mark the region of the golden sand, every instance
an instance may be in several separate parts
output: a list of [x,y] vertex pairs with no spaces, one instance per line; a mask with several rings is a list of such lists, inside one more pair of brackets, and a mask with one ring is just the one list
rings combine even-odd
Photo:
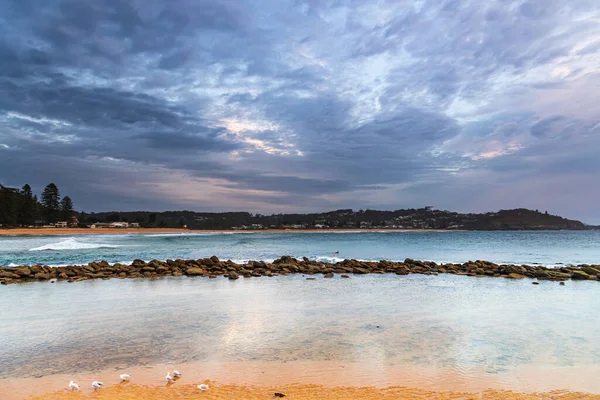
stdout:
[[29,236],[50,235],[75,235],[90,234],[94,235],[103,234],[116,234],[139,233],[176,233],[191,232],[190,230],[184,229],[156,228],[98,228],[94,229],[88,228],[20,228],[16,229],[0,229],[0,236],[17,235]]
[[[368,232],[371,230],[357,229],[274,229],[252,230],[194,230],[174,228],[98,228],[94,229],[88,228],[18,228],[16,229],[0,229],[0,236],[17,235],[27,236],[46,235],[81,235],[88,234],[97,235],[102,234],[155,233],[223,233],[232,232],[255,233],[273,233],[296,232],[316,233],[319,232],[342,232],[346,231],[359,232]],[[373,231],[383,231],[404,232],[419,231],[438,232],[442,230],[426,229],[377,229]],[[445,232],[450,232],[446,229]]]
[[158,387],[140,386],[133,384],[119,384],[94,392],[71,392],[63,390],[31,398],[31,400],[67,400],[71,399],[120,400],[143,400],[195,399],[210,400],[233,399],[243,400],[274,399],[276,393],[283,393],[286,399],[302,400],[307,399],[334,400],[351,399],[359,400],[414,399],[490,400],[545,399],[567,400],[584,399],[600,399],[600,395],[555,391],[544,393],[536,393],[526,394],[507,391],[500,391],[490,390],[477,393],[445,392],[438,392],[400,387],[377,388],[373,387],[328,387],[317,385],[289,385],[273,387],[260,387],[225,385],[220,385],[207,381],[210,387],[205,391],[197,390],[196,385],[175,383],[171,385]]
[[[285,393],[287,399],[596,399],[600,400],[600,389],[596,378],[600,373],[600,368],[592,366],[577,368],[520,368],[513,374],[490,375],[486,374],[464,374],[437,368],[401,368],[390,370],[380,370],[364,363],[314,362],[296,362],[284,363],[262,362],[236,362],[211,364],[204,361],[180,364],[163,364],[112,369],[76,374],[57,374],[40,377],[18,377],[0,380],[0,400],[19,400],[30,398],[38,400],[57,399],[271,399],[275,392]],[[185,375],[173,385],[165,386],[164,376],[175,369],[181,370]],[[71,379],[81,385],[81,392],[72,393],[66,390]],[[97,392],[91,391],[91,383],[94,379],[105,383],[105,388]],[[123,373],[131,374],[131,383],[120,383],[119,375]],[[195,387],[201,383],[208,383],[211,387],[209,391],[201,392]]]

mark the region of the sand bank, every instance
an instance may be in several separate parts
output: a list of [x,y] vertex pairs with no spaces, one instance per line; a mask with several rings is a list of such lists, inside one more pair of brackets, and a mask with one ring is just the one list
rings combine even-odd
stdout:
[[[4,400],[19,400],[34,395],[39,400],[80,398],[117,399],[272,399],[275,392],[285,393],[289,399],[513,399],[600,399],[600,385],[595,378],[600,374],[600,367],[574,367],[558,368],[522,367],[513,372],[504,374],[489,374],[482,370],[465,372],[455,369],[407,366],[384,366],[377,363],[343,363],[338,361],[250,362],[212,362],[208,361],[171,365],[164,364],[129,368],[117,367],[93,373],[45,376],[40,378],[11,378],[0,380],[0,397]],[[177,368],[183,372],[183,377],[174,384],[167,386],[164,380],[165,373]],[[81,385],[80,393],[69,393],[66,389],[71,378]],[[92,394],[91,383],[94,379],[105,382],[105,388]],[[129,383],[121,384],[118,375],[125,372],[131,374],[133,380]],[[199,383],[208,383],[212,388],[206,392],[201,392],[195,388]]]
[[382,389],[371,387],[343,387],[329,388],[317,385],[293,385],[273,387],[253,387],[222,385],[213,385],[206,391],[197,390],[196,385],[179,385],[175,384],[170,387],[147,387],[128,384],[116,386],[93,393],[75,393],[63,391],[47,394],[31,399],[35,400],[92,399],[121,400],[139,400],[195,399],[210,400],[233,399],[241,400],[278,399],[274,394],[279,393],[284,394],[286,399],[302,400],[306,399],[335,400],[368,400],[375,399],[379,400],[394,399],[414,400],[419,399],[485,400],[558,399],[565,400],[600,399],[600,395],[556,391],[547,393],[538,393],[526,394],[507,391],[495,391],[491,390],[478,393],[436,392],[400,387],[391,387]]
[[306,233],[343,232],[437,232],[451,232],[456,230],[413,229],[375,229],[371,230],[359,229],[276,229],[254,230],[195,230],[171,228],[98,228],[94,229],[88,228],[19,228],[15,229],[0,229],[0,236],[25,236],[48,235],[83,235],[87,234],[91,235],[112,234],[130,234],[135,233],[139,234],[156,233],[229,233],[233,232],[250,233],[295,233],[302,232]]

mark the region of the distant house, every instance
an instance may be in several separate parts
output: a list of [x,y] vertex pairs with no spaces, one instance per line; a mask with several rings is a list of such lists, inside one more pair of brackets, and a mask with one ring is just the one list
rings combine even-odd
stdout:
[[139,228],[140,226],[140,224],[136,222],[131,222],[133,223],[129,223],[129,227],[135,228]]
[[15,188],[6,187],[1,184],[0,185],[0,190],[6,190],[11,191],[17,193],[19,192],[19,189]]
[[68,222],[66,221],[55,222],[55,227],[60,228],[64,228],[68,227]]
[[79,223],[79,221],[77,217],[75,216],[73,216],[69,218],[68,222],[68,226],[70,227],[74,227],[78,225]]
[[125,222],[113,222],[109,224],[110,229],[111,228],[127,228],[129,227],[129,223]]

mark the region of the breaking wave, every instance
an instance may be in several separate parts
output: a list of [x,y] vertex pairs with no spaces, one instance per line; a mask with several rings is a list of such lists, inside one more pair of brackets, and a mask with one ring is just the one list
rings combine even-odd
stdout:
[[28,251],[35,251],[58,250],[75,250],[88,249],[111,248],[118,248],[122,246],[116,245],[97,243],[85,243],[77,241],[76,238],[69,238],[62,241],[41,246],[30,249]]

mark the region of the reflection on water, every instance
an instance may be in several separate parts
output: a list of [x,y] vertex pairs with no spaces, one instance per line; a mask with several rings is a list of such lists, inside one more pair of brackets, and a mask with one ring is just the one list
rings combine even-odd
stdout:
[[568,282],[566,287],[554,282],[542,282],[534,287],[529,280],[511,280],[454,276],[425,276],[366,275],[343,279],[319,279],[309,282],[303,276],[239,279],[171,278],[158,280],[119,280],[66,283],[13,285],[1,288],[3,306],[0,310],[0,377],[32,376],[100,370],[111,367],[201,361],[208,363],[247,361],[339,361],[359,364],[371,374],[383,373],[389,367],[434,367],[466,375],[482,370],[491,375],[511,373],[520,367],[582,367],[600,363],[600,325],[598,321],[597,282]]

